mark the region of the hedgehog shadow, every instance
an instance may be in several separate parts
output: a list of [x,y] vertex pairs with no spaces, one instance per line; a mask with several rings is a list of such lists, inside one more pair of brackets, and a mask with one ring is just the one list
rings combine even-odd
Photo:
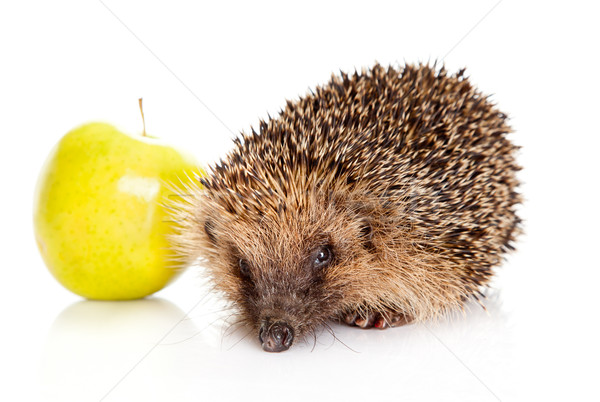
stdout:
[[470,301],[464,305],[464,310],[454,312],[442,318],[383,330],[373,328],[365,329],[350,326],[334,321],[328,322],[328,327],[319,329],[312,339],[307,337],[303,342],[299,342],[298,346],[312,351],[319,349],[345,349],[361,353],[366,351],[382,349],[387,350],[398,350],[419,349],[423,347],[430,347],[432,343],[444,343],[465,345],[485,339],[495,343],[494,339],[499,339],[504,343],[510,336],[509,317],[504,310],[500,290],[487,289],[484,299],[481,304],[475,301]]

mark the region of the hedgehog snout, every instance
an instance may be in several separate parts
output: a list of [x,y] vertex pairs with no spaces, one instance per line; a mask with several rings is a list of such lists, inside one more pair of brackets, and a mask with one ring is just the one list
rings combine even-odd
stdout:
[[287,323],[283,321],[272,322],[267,320],[262,322],[259,332],[259,337],[263,350],[270,352],[279,352],[287,350],[292,345],[294,337],[294,332],[291,326]]

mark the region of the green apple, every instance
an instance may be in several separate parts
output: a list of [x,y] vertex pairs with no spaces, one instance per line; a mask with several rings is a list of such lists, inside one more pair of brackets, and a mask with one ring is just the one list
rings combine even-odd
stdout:
[[171,262],[167,235],[175,229],[164,204],[179,194],[169,189],[173,185],[178,186],[184,194],[184,184],[190,185],[193,177],[201,173],[193,158],[150,137],[142,136],[134,137],[124,134],[109,124],[93,123],[75,129],[64,136],[50,154],[38,179],[34,202],[34,227],[37,244],[45,263],[55,278],[72,292],[90,299],[119,300],[142,298],[163,288],[180,271]]

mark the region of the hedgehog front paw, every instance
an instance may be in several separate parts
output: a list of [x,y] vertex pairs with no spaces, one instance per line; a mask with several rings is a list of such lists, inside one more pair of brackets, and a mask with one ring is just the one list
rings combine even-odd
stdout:
[[372,328],[385,329],[389,327],[399,327],[410,323],[414,320],[409,316],[403,313],[393,312],[379,312],[377,311],[369,312],[365,315],[354,311],[342,314],[341,320],[347,324],[353,326],[357,326],[364,329]]

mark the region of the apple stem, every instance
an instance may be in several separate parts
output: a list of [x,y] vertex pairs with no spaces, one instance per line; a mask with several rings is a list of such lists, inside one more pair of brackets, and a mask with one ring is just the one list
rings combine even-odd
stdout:
[[148,136],[146,134],[145,121],[143,109],[142,102],[142,98],[139,98],[139,106],[142,118],[143,126],[143,135],[144,137]]

